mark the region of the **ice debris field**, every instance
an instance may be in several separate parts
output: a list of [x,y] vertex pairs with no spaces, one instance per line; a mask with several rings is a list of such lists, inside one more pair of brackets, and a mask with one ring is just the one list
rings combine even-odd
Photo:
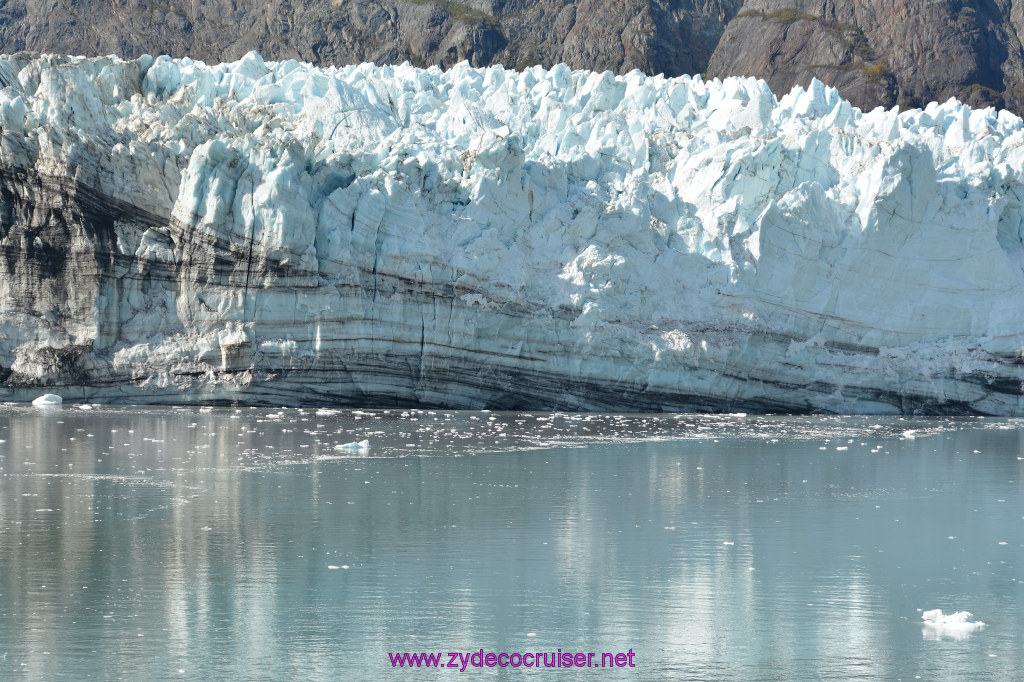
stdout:
[[[63,202],[87,195],[118,209],[106,247],[85,206],[83,224],[30,228],[16,219],[0,224],[7,255],[31,261],[52,248],[114,257],[68,305],[59,301],[61,270],[36,291],[13,270],[0,268],[0,288],[11,300],[0,309],[0,364],[18,381],[58,387],[73,399],[141,401],[218,400],[413,404],[468,408],[816,411],[1023,414],[1024,346],[1024,126],[1018,116],[950,101],[911,111],[859,111],[819,81],[777,98],[763,81],[735,77],[724,81],[550,69],[384,66],[315,67],[293,61],[270,64],[252,52],[237,62],[212,66],[182,58],[0,57],[0,162],[9,190],[34,206],[48,200],[25,177],[66,188]],[[71,378],[46,358],[69,347],[84,348]]]
[[[183,450],[188,456],[203,450],[214,456],[226,446],[238,451],[238,464],[247,468],[262,469],[325,461],[339,461],[402,457],[451,457],[493,453],[518,453],[534,450],[566,450],[596,446],[663,443],[756,441],[770,447],[781,444],[810,443],[824,460],[883,457],[899,453],[903,448],[923,449],[934,454],[967,431],[1016,432],[1024,427],[1023,420],[964,417],[782,416],[735,414],[645,414],[461,411],[417,409],[362,409],[162,406],[116,406],[96,404],[58,405],[46,410],[9,402],[0,403],[0,421],[25,417],[34,412],[52,425],[75,423],[77,432],[61,448],[96,444],[92,439],[112,420],[149,419],[171,414],[182,432],[175,436],[122,424],[109,432],[135,434],[125,442],[116,442],[119,453],[134,456],[148,444],[166,444],[168,458]],[[905,438],[904,431],[911,424],[921,436],[919,440]],[[0,444],[7,443],[7,428],[0,423]],[[974,450],[972,457],[990,456],[991,451]],[[188,445],[192,436],[200,436],[201,443]]]

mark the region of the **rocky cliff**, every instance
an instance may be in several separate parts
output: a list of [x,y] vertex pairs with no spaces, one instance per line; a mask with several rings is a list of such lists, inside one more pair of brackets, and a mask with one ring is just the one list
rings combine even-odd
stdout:
[[237,3],[231,0],[0,0],[0,51],[11,53],[21,50],[77,54],[158,55],[187,56],[212,63],[235,60],[254,48],[268,59],[294,58],[317,64],[378,63],[451,66],[464,59],[474,66],[501,64],[511,67],[564,62],[571,67],[624,73],[636,68],[648,74],[748,75],[766,79],[776,92],[785,93],[794,85],[807,85],[813,76],[835,87],[857,107],[918,107],[955,97],[976,106],[998,106],[1024,113],[1024,1],[1015,0],[320,0]]
[[899,105],[904,108],[924,107],[929,102],[956,97],[975,106],[1005,107],[1020,113],[1024,108],[1024,55],[1020,38],[1024,25],[1024,3],[1014,0],[747,0],[729,23],[707,67],[707,74],[718,76],[742,74],[762,77],[781,92],[815,77],[835,86],[860,107]]
[[340,65],[371,61],[376,63],[451,66],[465,59],[474,67],[502,63],[510,67],[564,62],[572,67],[623,72],[636,68],[648,73],[698,73],[704,69],[729,19],[739,11],[741,0],[614,0],[436,0],[270,0],[264,3],[237,3],[232,0],[59,0],[16,2],[0,0],[0,52],[25,50],[90,55],[116,54],[125,57],[165,54],[214,62],[235,60],[254,49],[270,60],[293,58],[321,65]]

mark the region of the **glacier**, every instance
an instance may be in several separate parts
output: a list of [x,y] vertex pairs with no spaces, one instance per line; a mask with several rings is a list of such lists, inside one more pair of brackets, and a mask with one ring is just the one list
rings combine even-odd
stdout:
[[187,59],[6,55],[0,62],[0,399],[22,401],[47,392],[93,402],[405,405],[504,409],[1024,415],[1024,123],[1015,115],[948,102],[910,111],[856,109],[819,81],[778,98],[763,81],[573,71],[564,65],[513,70],[364,65],[323,69],[293,61],[271,63],[252,52],[237,62],[212,66]]

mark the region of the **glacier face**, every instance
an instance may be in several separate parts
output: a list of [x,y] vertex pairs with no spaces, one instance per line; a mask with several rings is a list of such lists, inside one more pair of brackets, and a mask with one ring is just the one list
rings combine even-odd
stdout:
[[1024,414],[1024,126],[1017,116],[948,102],[921,110],[860,112],[818,81],[778,99],[761,80],[627,76],[535,67],[525,71],[373,65],[320,69],[296,62],[266,63],[253,52],[238,62],[214,66],[185,60],[0,56],[0,396],[21,400],[52,391],[73,399],[132,402],[236,401],[268,404],[431,405],[461,408],[786,411]]

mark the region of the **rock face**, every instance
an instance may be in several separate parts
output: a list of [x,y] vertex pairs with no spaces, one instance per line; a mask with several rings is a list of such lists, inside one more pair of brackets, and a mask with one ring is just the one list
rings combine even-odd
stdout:
[[552,409],[821,411],[1024,414],[1024,124],[1016,116],[950,102],[920,111],[862,113],[818,81],[778,100],[762,80],[650,77],[535,67],[526,70],[357,66],[322,70],[293,61],[266,63],[255,53],[216,67],[162,57],[136,60],[8,57],[0,62],[0,397],[23,400],[48,392],[74,399],[134,402],[220,401]]
[[1018,112],[1024,111],[1024,61],[1020,37],[1024,28],[1024,4],[1018,0],[747,0],[727,27],[707,68],[708,76],[751,75],[764,78],[780,92],[816,77],[837,88],[859,107],[899,105],[904,108],[924,107],[931,101],[944,101],[954,96],[975,106],[1005,107]]
[[709,78],[745,75],[763,78],[779,93],[818,77],[863,110],[879,106],[922,107],[954,97],[978,107],[993,105],[1024,114],[1024,1],[1015,0],[319,0],[242,3],[226,0],[26,0],[0,3],[0,51],[10,53],[20,50],[90,55],[115,54],[126,58],[162,54],[217,62],[235,60],[254,48],[270,60],[296,59],[322,65],[374,63],[452,66],[464,59],[474,66],[502,64],[509,68],[565,62],[572,68],[625,73],[633,69],[670,76],[702,73]]
[[32,0],[16,3],[0,3],[0,49],[4,52],[28,51],[94,55],[114,54],[124,57],[165,54],[216,63],[239,58],[254,49],[270,60],[295,59],[323,65],[343,65],[370,61],[380,64],[397,64],[407,60],[416,65],[436,64],[446,68],[465,60],[475,67],[501,63],[510,67],[567,62],[571,67],[626,72],[635,68],[650,73],[699,73],[706,65],[728,21],[740,8],[741,0],[578,0],[306,0],[269,0],[263,3],[238,3],[231,0],[184,1],[180,0]]

